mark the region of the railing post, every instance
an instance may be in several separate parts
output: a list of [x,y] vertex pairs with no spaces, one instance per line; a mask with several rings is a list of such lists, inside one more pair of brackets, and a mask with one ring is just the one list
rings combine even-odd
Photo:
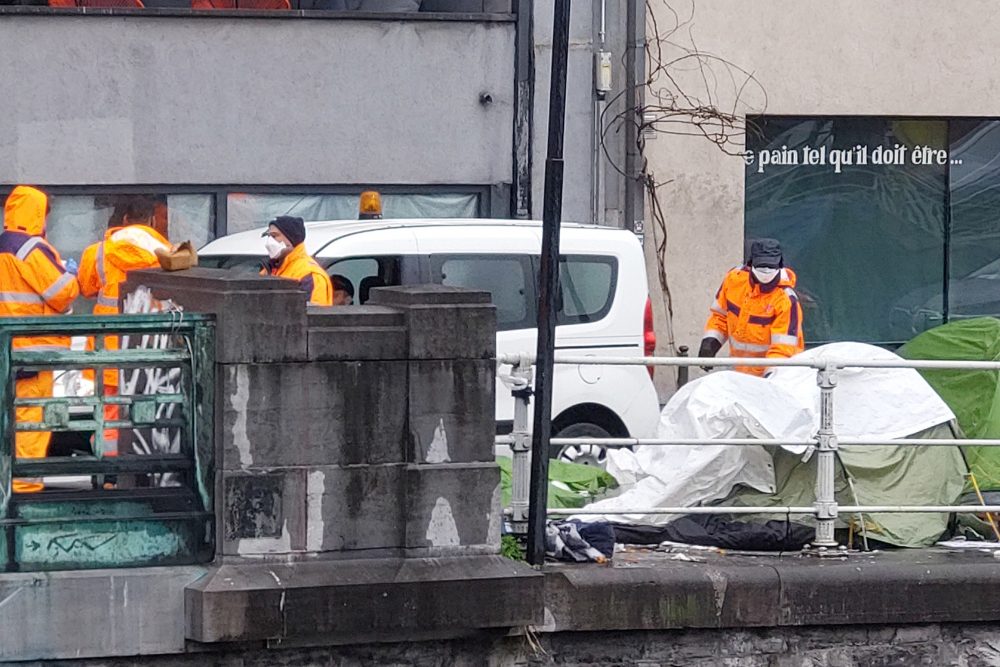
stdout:
[[514,385],[512,392],[515,403],[512,433],[513,441],[511,446],[512,457],[511,527],[513,532],[522,535],[526,534],[528,530],[530,475],[530,461],[531,439],[529,428],[530,401],[532,393],[532,366],[526,358],[522,358],[518,363],[513,366],[511,377]]
[[[683,365],[685,366],[678,366],[677,373],[677,387],[679,388],[685,385],[689,380],[689,366]],[[689,348],[690,347],[683,345],[678,348],[678,357],[687,357],[689,353]]]
[[816,534],[814,546],[828,548],[837,546],[835,535],[835,525],[838,514],[838,508],[835,496],[835,472],[837,443],[833,419],[833,392],[837,383],[836,368],[830,364],[818,370],[817,381],[820,391],[820,425],[817,435],[818,444],[817,465],[817,474],[814,505],[816,518]]

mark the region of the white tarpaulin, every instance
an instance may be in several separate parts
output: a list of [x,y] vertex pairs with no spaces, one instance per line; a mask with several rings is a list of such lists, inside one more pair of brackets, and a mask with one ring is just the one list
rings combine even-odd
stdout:
[[[769,438],[800,441],[812,439],[819,425],[819,391],[814,368],[778,368],[766,379],[730,371],[715,372],[681,387],[662,410],[657,437],[661,439],[712,438]],[[770,454],[763,447],[707,446],[640,446],[633,452],[626,450],[609,451],[608,470],[620,482],[621,494],[589,504],[586,508],[608,512],[602,515],[580,515],[579,519],[656,525],[671,522],[677,515],[619,514],[624,508],[693,506],[725,498],[739,483],[770,494],[774,492],[774,472]],[[838,370],[834,401],[835,432],[841,437],[895,438],[908,436],[955,418],[950,409],[916,371],[909,369],[849,369]],[[899,359],[896,355],[878,347],[857,343],[835,343],[804,352],[795,358],[805,360]]]

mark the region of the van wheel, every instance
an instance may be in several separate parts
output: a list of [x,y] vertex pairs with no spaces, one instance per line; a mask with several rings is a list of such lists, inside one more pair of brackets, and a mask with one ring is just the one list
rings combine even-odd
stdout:
[[[605,468],[608,448],[598,445],[584,444],[580,445],[550,446],[550,458],[566,462],[595,466]],[[608,431],[599,425],[588,422],[578,422],[564,427],[553,433],[552,437],[571,438],[608,438],[612,437]]]

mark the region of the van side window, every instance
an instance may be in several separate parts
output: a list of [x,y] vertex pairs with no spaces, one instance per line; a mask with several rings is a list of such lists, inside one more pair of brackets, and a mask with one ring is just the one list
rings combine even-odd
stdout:
[[567,255],[560,258],[560,277],[561,297],[558,310],[558,324],[570,324],[594,322],[604,317],[611,308],[617,280],[617,258],[610,256]]
[[354,289],[354,304],[362,304],[368,301],[371,289],[377,287],[401,285],[401,258],[397,256],[383,256],[381,257],[355,257],[336,260],[326,266],[327,275],[341,275],[351,282]]
[[433,281],[440,284],[489,291],[496,309],[498,330],[531,328],[535,326],[534,298],[529,293],[530,262],[528,256],[502,255],[431,255],[431,276]]

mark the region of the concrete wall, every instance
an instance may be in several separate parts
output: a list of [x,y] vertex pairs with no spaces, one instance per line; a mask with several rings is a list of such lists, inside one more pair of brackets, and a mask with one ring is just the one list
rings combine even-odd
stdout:
[[[511,181],[511,162],[514,26],[511,22],[256,19],[215,17],[59,16],[0,15],[0,60],[6,64],[0,77],[0,183],[81,184],[326,184],[346,183],[495,184]],[[490,106],[480,104],[481,92],[493,96]]]
[[[698,630],[663,632],[569,633],[541,634],[533,645],[522,636],[493,639],[484,638],[443,642],[411,642],[403,644],[374,644],[329,648],[295,649],[263,654],[259,651],[234,651],[212,657],[212,664],[221,667],[243,667],[247,665],[291,666],[342,664],[390,664],[400,667],[418,667],[431,664],[445,664],[457,667],[492,667],[558,665],[565,667],[594,667],[600,665],[712,667],[725,666],[754,667],[804,667],[829,666],[883,667],[890,665],[995,665],[1000,657],[997,628],[991,624],[951,624],[912,626],[864,626],[758,629],[732,631]],[[195,655],[73,662],[80,667],[132,667],[137,664],[159,667],[192,667],[203,664],[204,655]]]
[[[566,95],[563,220],[621,227],[624,190],[624,181],[612,165],[624,166],[624,136],[622,132],[608,132],[606,139],[610,159],[601,149],[597,122],[602,110],[595,94],[594,55],[601,47],[599,31],[603,4],[605,20],[605,38],[604,49],[612,53],[613,89],[607,96],[608,111],[604,114],[606,126],[625,108],[622,99],[616,97],[624,88],[625,0],[572,2]],[[532,176],[532,215],[541,220],[544,186],[544,168],[546,159],[552,48],[553,6],[551,2],[536,0],[534,11],[535,100],[533,117]],[[595,189],[600,193],[596,212],[592,203]],[[595,170],[600,170],[599,180],[595,182]]]
[[[904,5],[890,0],[849,0],[842,2],[759,0],[750,12],[738,0],[695,1],[689,37],[686,28],[671,38],[675,44],[720,56],[754,74],[766,94],[766,99],[751,86],[739,113],[786,115],[819,115],[1000,116],[1000,101],[994,94],[1000,75],[991,65],[1000,53],[995,37],[1000,24],[994,5],[983,0],[962,3],[960,11],[932,0],[915,0]],[[658,181],[671,181],[662,187],[660,200],[668,219],[667,269],[674,300],[677,343],[697,347],[710,299],[727,269],[741,260],[743,236],[744,165],[741,158],[727,155],[703,138],[659,135],[648,144],[647,156]],[[712,65],[719,78],[714,90],[721,107],[732,106],[735,96],[724,67]],[[663,34],[675,22],[665,3],[651,3]],[[698,90],[697,71],[682,75],[692,90]],[[666,340],[662,308],[658,308],[660,340]],[[650,283],[655,284],[655,264],[650,260]],[[666,56],[680,52],[667,46]]]

